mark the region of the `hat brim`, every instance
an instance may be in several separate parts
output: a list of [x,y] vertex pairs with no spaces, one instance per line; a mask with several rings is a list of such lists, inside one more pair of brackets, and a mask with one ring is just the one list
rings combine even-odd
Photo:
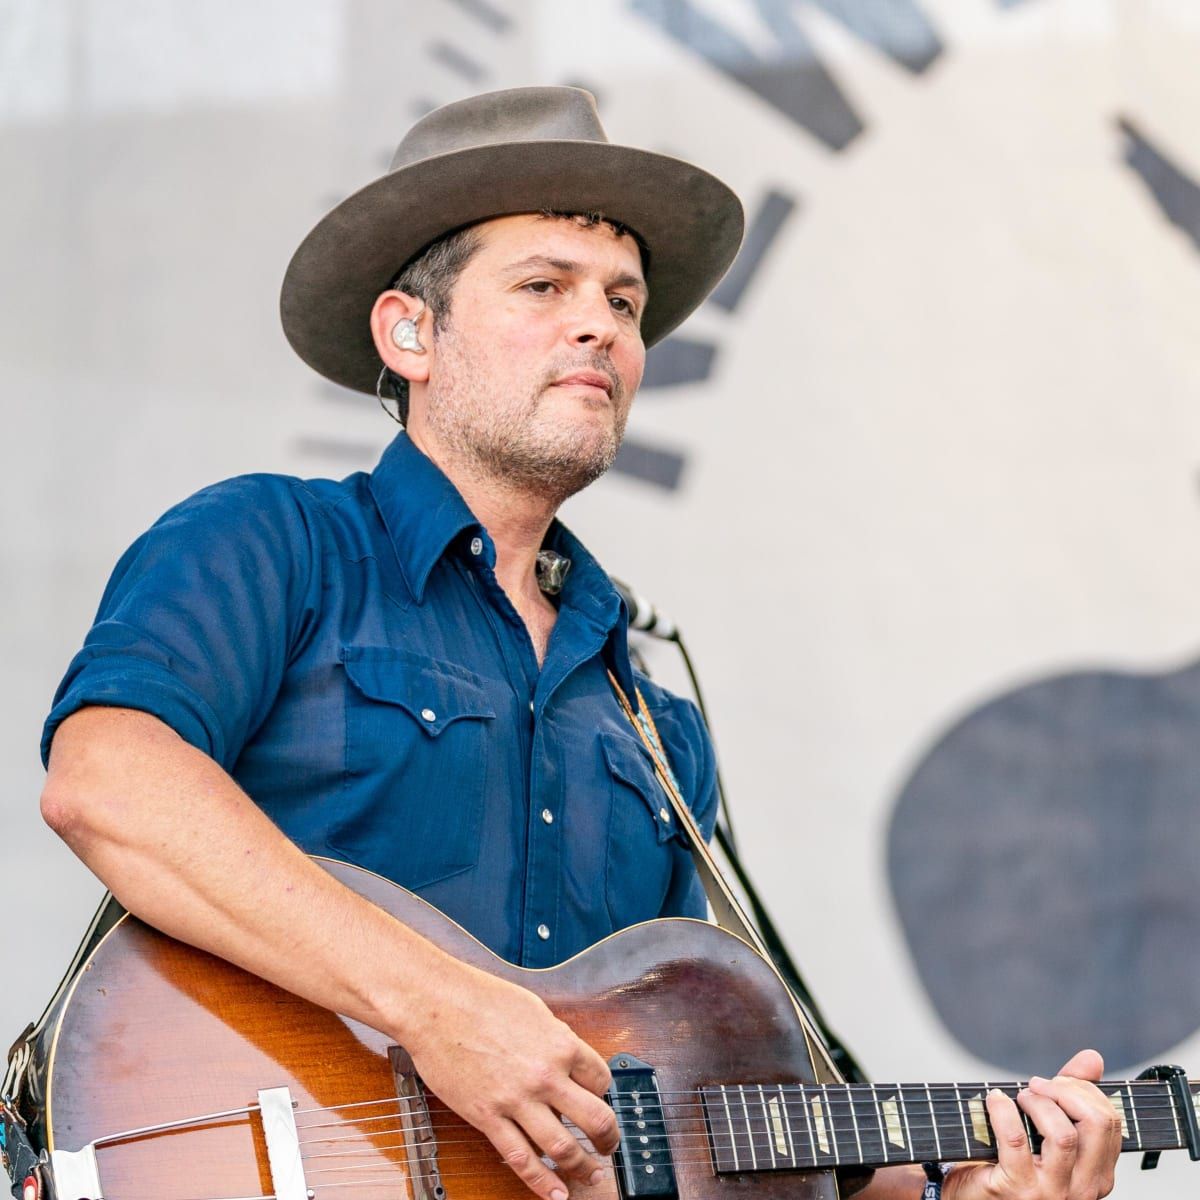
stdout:
[[281,289],[280,308],[285,335],[300,357],[322,375],[345,387],[373,394],[380,364],[368,326],[372,305],[403,264],[447,231],[493,217],[534,211],[598,212],[635,230],[649,247],[648,300],[642,323],[643,340],[649,347],[679,325],[703,300],[726,272],[740,245],[744,222],[742,207],[734,192],[711,174],[687,162],[645,150],[597,141],[517,141],[473,147],[428,158],[389,173],[350,196],[324,217],[304,239],[289,264]]

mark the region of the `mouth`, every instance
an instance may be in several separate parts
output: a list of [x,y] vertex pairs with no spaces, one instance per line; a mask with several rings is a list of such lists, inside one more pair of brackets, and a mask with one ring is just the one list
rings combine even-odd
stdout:
[[553,386],[568,387],[581,387],[592,388],[601,390],[611,399],[614,386],[612,380],[603,373],[592,371],[579,371],[571,374],[555,381]]

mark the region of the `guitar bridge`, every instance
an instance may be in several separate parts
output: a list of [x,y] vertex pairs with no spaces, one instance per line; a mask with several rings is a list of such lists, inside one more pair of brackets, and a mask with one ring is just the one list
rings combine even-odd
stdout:
[[650,1065],[627,1054],[619,1054],[608,1061],[613,1081],[607,1096],[616,1116],[619,1133],[619,1145],[613,1156],[615,1171],[621,1195],[626,1200],[644,1197],[661,1197],[674,1198],[678,1196],[671,1152],[656,1074]]
[[445,1200],[446,1190],[441,1181],[437,1158],[437,1144],[424,1086],[407,1051],[398,1046],[391,1046],[388,1052],[397,1094],[403,1115],[403,1135],[408,1167],[408,1183],[412,1200]]

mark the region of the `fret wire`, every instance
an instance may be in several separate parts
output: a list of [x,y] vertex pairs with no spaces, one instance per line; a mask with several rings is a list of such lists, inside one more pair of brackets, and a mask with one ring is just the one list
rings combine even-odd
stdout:
[[1133,1097],[1129,1082],[1127,1081],[1125,1085],[1125,1089],[1129,1104],[1132,1116],[1132,1127],[1134,1136],[1135,1144],[1141,1145],[1141,1138],[1139,1118],[1137,1110],[1137,1105]]
[[770,1153],[772,1170],[776,1168],[777,1164],[774,1137],[767,1108],[763,1085],[759,1084],[758,1089],[766,1133],[768,1149]]
[[757,1156],[754,1144],[753,1130],[750,1121],[748,1107],[746,1101],[744,1085],[739,1085],[739,1091],[741,1095],[742,1108],[746,1119],[747,1130],[749,1137],[749,1144],[751,1159],[751,1170],[757,1170]]
[[804,1113],[809,1135],[810,1152],[814,1166],[819,1164],[819,1152],[812,1119],[807,1100],[802,1093],[801,1100],[802,1110]]
[[961,1090],[958,1084],[954,1084],[955,1100],[958,1109],[958,1113],[963,1134],[964,1154],[968,1159],[970,1156],[970,1138],[968,1132],[966,1120],[966,1107],[962,1101]]
[[990,1119],[986,1114],[986,1100],[991,1087],[988,1081],[984,1080],[982,1085],[981,1094],[982,1100],[984,1107],[984,1119],[987,1125],[988,1130],[993,1138],[992,1146],[986,1148],[984,1153],[989,1153],[994,1146],[994,1130],[991,1129]]
[[927,1101],[928,1101],[933,1129],[936,1153],[936,1160],[940,1162],[944,1160],[941,1146],[937,1120],[934,1112],[932,1096],[929,1084],[924,1084]]
[[904,1097],[903,1084],[897,1083],[895,1084],[898,1101],[906,1132],[908,1145],[911,1151],[915,1151],[911,1131],[907,1109],[907,1104]]
[[835,1165],[840,1165],[840,1155],[837,1135],[833,1119],[833,1112],[830,1104],[827,1085],[822,1082],[821,1087],[823,1095],[823,1113],[829,1130]]
[[863,1151],[854,1099],[848,1087],[846,1089],[850,1113],[853,1124],[856,1145],[858,1158],[861,1161],[863,1157]]
[[878,1101],[878,1094],[875,1084],[871,1082],[870,1086],[880,1135],[881,1146],[883,1151],[885,1164],[889,1161],[888,1152],[888,1141],[885,1134],[882,1109]]
[[1175,1129],[1176,1137],[1181,1146],[1186,1144],[1186,1140],[1183,1136],[1179,1123],[1178,1114],[1174,1103],[1174,1099],[1170,1094],[1168,1085],[1162,1084],[1163,1089],[1171,1103],[1171,1113]]
[[723,1099],[730,1136],[731,1151],[734,1159],[734,1169],[737,1170],[739,1166],[736,1142],[726,1086],[723,1084],[720,1086]]
[[783,1089],[783,1085],[777,1085],[779,1093],[781,1109],[784,1120],[784,1125],[793,1165],[798,1165],[795,1149],[792,1131],[792,1125],[787,1107],[786,1098]]

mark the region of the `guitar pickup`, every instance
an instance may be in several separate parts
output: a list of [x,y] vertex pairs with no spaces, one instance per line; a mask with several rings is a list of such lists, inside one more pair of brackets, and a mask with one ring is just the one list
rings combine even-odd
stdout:
[[656,1075],[651,1066],[627,1054],[619,1054],[608,1061],[613,1080],[607,1096],[616,1116],[619,1133],[619,1145],[613,1156],[615,1173],[623,1200],[645,1197],[661,1197],[674,1198],[678,1196],[672,1156]]

